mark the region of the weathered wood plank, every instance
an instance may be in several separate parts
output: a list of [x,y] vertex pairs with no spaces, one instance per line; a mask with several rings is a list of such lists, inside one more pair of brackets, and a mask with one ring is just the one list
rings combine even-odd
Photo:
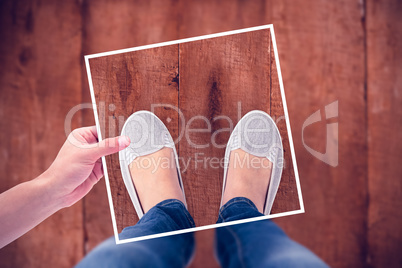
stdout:
[[[306,214],[278,219],[277,221],[288,233],[293,238],[310,248],[333,267],[363,267],[366,262],[367,176],[367,151],[366,140],[367,134],[365,114],[366,108],[364,80],[365,75],[364,30],[361,23],[363,8],[358,1],[338,1],[326,2],[308,1],[302,6],[297,6],[291,1],[267,1],[267,15],[271,17],[274,25],[293,134]],[[317,159],[307,152],[301,140],[303,123],[312,113],[339,99],[339,117],[331,120],[339,121],[339,134],[331,133],[328,138],[339,145],[339,164],[336,168],[328,165]],[[320,133],[311,132],[306,138],[307,145],[315,149],[325,142]],[[324,127],[320,132],[326,132]],[[324,119],[326,114],[322,112]]]
[[[364,266],[368,250],[370,265],[385,266],[399,265],[400,219],[395,203],[400,199],[395,190],[401,188],[397,180],[386,179],[400,176],[399,166],[393,162],[398,160],[399,143],[391,142],[400,125],[392,118],[397,118],[399,99],[397,94],[400,83],[397,77],[399,51],[395,49],[399,43],[397,16],[400,12],[400,4],[367,1],[368,120],[369,142],[368,166],[363,163],[367,149],[364,144],[364,117],[363,82],[363,25],[360,20],[364,10],[361,1],[325,2],[309,1],[302,6],[281,1],[247,1],[234,3],[230,1],[119,1],[115,3],[83,0],[82,27],[78,3],[49,4],[26,1],[1,1],[0,34],[4,42],[0,42],[0,77],[1,147],[3,151],[0,169],[7,177],[1,184],[2,191],[38,174],[50,164],[64,138],[60,118],[64,117],[67,108],[79,103],[74,92],[80,78],[74,67],[79,56],[79,47],[82,43],[83,54],[87,54],[271,23],[275,25],[282,68],[307,214],[277,220],[292,237],[311,248],[333,266]],[[79,244],[51,243],[45,232],[58,229],[57,223],[64,222],[63,236],[72,231],[81,233],[75,223],[85,221],[87,251],[111,234],[111,223],[104,184],[98,184],[85,200],[85,220],[81,219],[79,205],[57,214],[23,237],[0,252],[0,261],[4,267],[61,266],[70,266],[82,256],[82,248]],[[336,169],[327,167],[306,152],[301,141],[301,126],[309,115],[336,99],[340,100],[339,130],[340,164]],[[212,257],[211,251],[213,231],[197,232],[198,251],[192,267],[204,267]],[[308,145],[320,151],[325,151],[325,123],[306,129],[305,136]],[[364,202],[368,199],[363,179],[367,174],[370,194],[368,248],[365,243]],[[90,102],[85,73],[83,69],[83,102]],[[83,125],[93,124],[92,111],[87,111]],[[53,150],[39,146],[37,140],[49,140]],[[376,139],[383,136],[391,137],[389,144],[382,144]],[[50,255],[53,249],[64,253]],[[389,244],[378,244],[386,238]],[[387,131],[391,125],[396,132]],[[42,105],[43,99],[48,103],[46,107]],[[69,93],[60,96],[59,91]]]
[[[71,108],[81,102],[81,74],[80,70],[81,36],[81,26],[80,7],[77,1],[56,2],[52,1],[1,1],[0,6],[0,63],[0,130],[0,147],[2,151],[0,155],[0,172],[3,177],[0,186],[2,192],[20,183],[32,179],[47,169],[56,156],[58,151],[65,140],[64,122],[66,115]],[[82,205],[80,202],[70,208],[64,209],[49,218],[25,235],[0,251],[0,262],[2,267],[71,267],[83,257]],[[80,117],[74,117],[73,127],[80,125]]]
[[[269,112],[270,98],[270,62],[269,53],[270,35],[268,30],[259,31],[215,38],[180,44],[180,77],[179,106],[187,122],[186,129],[187,135],[179,142],[179,154],[184,157],[186,161],[190,160],[190,164],[187,170],[183,172],[183,178],[188,200],[189,210],[198,226],[216,223],[220,203],[223,178],[223,169],[221,165],[213,165],[211,159],[215,157],[218,161],[223,158],[226,145],[230,132],[242,115],[251,110],[257,109]],[[210,123],[210,129],[202,132],[189,132],[188,129],[207,129],[207,122]]]
[[107,0],[93,1],[84,0],[83,10],[84,30],[85,34],[84,39],[84,52],[90,54],[132,47],[160,42],[178,39],[179,13],[177,1],[171,0],[135,1],[125,0],[113,2]]
[[292,158],[291,154],[286,121],[280,88],[273,43],[271,39],[270,48],[270,71],[271,75],[270,94],[270,115],[275,121],[281,135],[284,153],[284,165],[281,180],[272,210],[272,214],[297,210],[300,209],[299,201]]
[[[111,2],[106,0],[96,1],[90,1],[84,0],[82,9],[83,31],[83,55],[120,49],[165,41],[178,39],[178,11],[176,1],[125,1]],[[106,186],[102,179],[85,198],[84,204],[85,208],[84,216],[85,220],[84,224],[86,233],[86,252],[90,251],[96,245],[113,234],[110,214],[106,191]],[[83,102],[91,102],[85,68],[82,69],[84,76],[83,83]],[[84,125],[94,125],[93,113],[90,109],[84,113]]]
[[239,29],[249,27],[258,26],[272,23],[266,16],[266,9],[270,8],[268,2],[263,0],[257,1],[216,1],[212,0],[192,1],[181,0],[177,6],[181,10],[177,13],[181,15],[178,17],[179,23],[180,21],[178,30],[181,38],[191,37]]
[[[267,5],[266,1],[221,1],[206,0],[202,1],[179,1],[178,9],[180,16],[178,19],[180,23],[178,29],[180,38],[184,38],[226,31],[261,25],[268,24],[273,22],[266,17],[266,11]],[[213,246],[214,232],[210,231],[206,231],[196,235],[197,249],[197,253],[191,267],[219,267],[216,263],[212,254],[208,254]]]
[[402,131],[402,82],[401,78],[402,68],[402,22],[400,17],[402,13],[402,3],[398,1],[373,1],[369,0],[366,5],[367,55],[367,82],[368,138],[368,186],[369,191],[368,232],[368,264],[372,267],[400,267],[402,263],[402,215],[402,201],[401,197],[402,189],[402,144],[400,140]]
[[[187,139],[182,139],[179,145],[179,154],[185,157],[186,161],[190,160],[189,168],[183,173],[183,177],[190,211],[198,225],[214,224],[217,219],[222,189],[223,171],[222,167],[201,167],[195,160],[197,156],[222,159],[224,155],[225,145],[229,137],[229,131],[222,132],[216,136],[217,143],[221,148],[214,147],[211,143],[211,139],[214,132],[222,128],[233,128],[242,115],[253,109],[259,109],[269,112],[270,98],[270,72],[269,52],[270,36],[268,30],[181,44],[180,45],[180,108],[187,121],[197,116],[203,116],[212,123],[210,132],[204,133],[190,133],[189,138],[192,143],[199,144],[209,144],[207,148],[194,148]],[[196,235],[198,249],[192,267],[202,267],[207,259],[210,266],[216,266],[212,253],[214,232],[206,231]],[[199,119],[187,128],[205,128],[207,124]],[[214,117],[225,116],[231,119],[232,127],[227,120],[219,120],[213,121]]]
[[[178,107],[178,85],[177,81],[178,71],[178,45],[163,47],[91,59],[90,60],[91,71],[99,117],[99,121],[103,138],[111,137],[119,135],[126,119],[135,111],[144,110],[152,111],[165,123],[175,140],[178,134],[178,115],[177,110],[171,107]],[[125,227],[133,225],[139,221],[122,179],[118,154],[114,154],[106,158],[116,220],[119,233]],[[153,105],[158,105],[153,111]]]

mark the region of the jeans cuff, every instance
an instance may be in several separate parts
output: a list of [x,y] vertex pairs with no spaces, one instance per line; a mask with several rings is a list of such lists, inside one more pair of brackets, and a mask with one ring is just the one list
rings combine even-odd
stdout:
[[185,215],[191,227],[189,228],[193,228],[195,227],[195,223],[192,217],[188,211],[184,203],[181,201],[177,199],[168,199],[164,200],[155,205],[155,207],[171,207],[175,205],[179,205],[180,207],[181,212]]
[[155,206],[168,206],[170,204],[178,204],[182,205],[186,210],[184,203],[181,201],[177,199],[168,199],[164,200],[156,204]]
[[222,206],[219,211],[219,217],[218,222],[227,222],[229,217],[233,217],[233,211],[236,210],[235,208],[240,206],[249,210],[254,210],[258,213],[259,213],[257,208],[253,202],[249,199],[245,197],[237,197],[230,199],[227,203]]

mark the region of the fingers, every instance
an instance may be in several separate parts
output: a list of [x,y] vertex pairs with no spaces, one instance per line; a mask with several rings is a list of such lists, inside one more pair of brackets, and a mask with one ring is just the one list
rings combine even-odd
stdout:
[[95,125],[91,127],[85,127],[76,129],[72,131],[69,135],[67,139],[69,143],[79,148],[88,148],[95,147],[97,142],[98,142],[98,137]]
[[128,137],[124,136],[120,136],[118,137],[110,138],[103,140],[97,144],[97,146],[88,150],[91,158],[95,161],[103,156],[109,155],[117,152],[128,147],[130,143],[130,139]]
[[68,139],[70,143],[79,148],[83,149],[82,151],[84,154],[86,159],[92,162],[96,161],[101,157],[115,153],[127,147],[130,143],[130,139],[126,136],[122,136],[111,138],[105,139],[98,143],[98,136],[97,131],[95,126],[90,126],[76,129],[71,133]]
[[98,135],[97,131],[96,126],[91,126],[89,127],[85,127],[79,128],[74,130],[71,134],[75,139],[81,142],[87,143],[90,144],[98,142]]
[[96,126],[89,126],[91,127],[86,127],[79,129],[82,130],[82,135],[87,142],[90,143],[97,142],[98,140],[98,135],[97,131]]

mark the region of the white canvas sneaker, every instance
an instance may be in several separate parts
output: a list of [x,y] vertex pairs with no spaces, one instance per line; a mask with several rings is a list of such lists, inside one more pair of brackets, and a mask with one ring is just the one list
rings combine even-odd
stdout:
[[[140,219],[144,213],[133,182],[129,168],[129,166],[136,158],[154,153],[166,147],[170,148],[173,150],[175,158],[179,184],[182,190],[184,199],[185,200],[184,188],[183,185],[179,165],[178,158],[173,139],[163,122],[154,114],[148,111],[137,111],[130,116],[126,121],[122,129],[121,135],[128,136],[131,141],[130,146],[119,152],[120,166],[124,183],[137,213]],[[187,207],[186,203],[183,204]]]
[[284,161],[283,160],[283,149],[281,137],[278,129],[272,118],[266,113],[262,111],[254,110],[243,116],[234,129],[230,136],[225,153],[225,161],[223,186],[221,204],[221,208],[225,188],[231,150],[241,149],[250,154],[259,157],[265,157],[272,162],[272,167],[271,176],[267,192],[265,205],[263,210],[265,215],[269,215],[280,183]]

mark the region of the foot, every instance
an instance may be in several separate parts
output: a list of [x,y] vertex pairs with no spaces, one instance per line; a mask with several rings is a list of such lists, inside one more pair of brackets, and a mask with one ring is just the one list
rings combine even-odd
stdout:
[[251,200],[256,206],[260,213],[264,213],[264,209],[272,168],[272,163],[265,157],[259,157],[246,153],[243,149],[238,149],[231,152],[228,169],[222,204],[224,204],[231,199],[237,197],[245,197]]
[[140,202],[144,213],[160,202],[169,199],[177,199],[185,203],[183,193],[181,188],[179,182],[174,154],[172,149],[166,147],[154,153],[136,158],[129,166],[130,173]]

